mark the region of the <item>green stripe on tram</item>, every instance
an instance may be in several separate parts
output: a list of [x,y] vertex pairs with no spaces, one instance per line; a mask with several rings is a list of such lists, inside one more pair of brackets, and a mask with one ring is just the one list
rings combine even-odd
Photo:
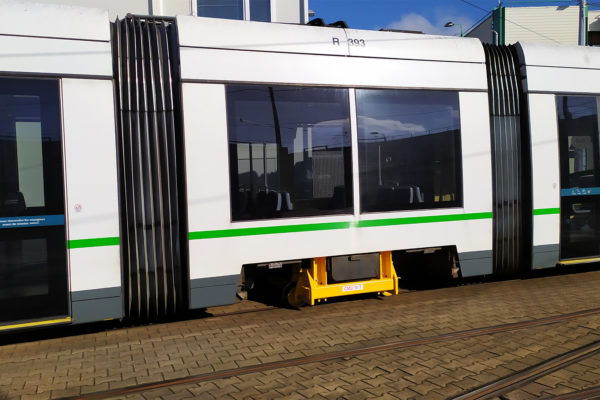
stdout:
[[69,240],[66,246],[70,249],[83,248],[93,247],[112,246],[120,244],[120,237],[107,237],[105,238],[82,239],[74,240]]
[[414,224],[457,221],[484,219],[492,219],[492,212],[482,212],[478,213],[459,214],[413,217],[398,218],[388,219],[366,220],[355,222],[341,222],[308,224],[290,225],[266,227],[258,227],[203,231],[189,232],[189,240],[247,236],[317,231],[355,228],[362,228]]
[[547,215],[560,214],[560,208],[544,208],[542,209],[536,209],[533,211],[533,215]]
[[429,216],[415,217],[409,217],[388,219],[368,220],[359,221],[357,225],[358,228],[389,226],[397,225],[416,224],[442,222],[463,221],[468,220],[491,219],[493,215],[492,212],[483,212],[479,213],[456,214],[444,215]]
[[[354,222],[337,222],[308,224],[286,225],[266,227],[238,228],[234,229],[214,230],[191,232],[189,234],[189,240],[262,235],[288,233],[306,232],[327,230],[378,227],[443,222],[489,219],[493,217],[492,212],[482,212],[478,213],[456,214],[397,218],[387,219],[365,220]],[[120,237],[107,237],[105,238],[81,239],[68,241],[68,249],[109,246],[120,245]],[[532,215],[547,215],[560,214],[560,208],[546,208],[542,209],[535,209]]]
[[248,236],[287,233],[325,230],[346,229],[350,228],[353,223],[351,222],[335,222],[331,223],[323,223],[311,224],[291,225],[264,227],[243,228],[233,229],[217,230],[190,232],[189,237],[190,240],[201,239],[207,239],[229,237]]

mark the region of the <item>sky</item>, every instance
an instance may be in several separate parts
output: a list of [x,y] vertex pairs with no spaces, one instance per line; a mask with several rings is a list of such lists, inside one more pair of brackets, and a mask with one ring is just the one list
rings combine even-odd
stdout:
[[[342,19],[352,28],[357,29],[378,30],[382,28],[419,31],[430,34],[455,35],[460,35],[460,23],[465,32],[498,5],[498,0],[361,0],[309,0],[309,9],[315,12],[314,18],[321,18],[328,24]],[[577,5],[577,1],[561,2],[566,5]],[[443,26],[448,22],[453,22],[455,26],[447,28]]]

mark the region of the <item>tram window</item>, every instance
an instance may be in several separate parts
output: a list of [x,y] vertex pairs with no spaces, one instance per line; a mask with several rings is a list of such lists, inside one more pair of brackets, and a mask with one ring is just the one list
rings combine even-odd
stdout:
[[245,220],[332,214],[352,212],[351,140],[350,135],[348,90],[344,89],[299,87],[229,85],[226,90],[227,100],[230,164],[231,206],[233,220]]
[[565,150],[565,154],[561,154],[561,189],[595,187],[600,186],[598,175],[598,155],[596,151],[598,134],[598,114],[596,98],[588,96],[557,96],[557,107],[559,126],[559,139],[561,143],[561,151]]
[[0,163],[3,167],[0,171],[0,217],[36,215],[63,214],[62,174],[48,172],[54,168],[62,169],[62,158],[60,124],[60,112],[58,100],[58,82],[53,80],[0,79]]
[[458,92],[395,90],[366,90],[356,90],[358,129],[361,211],[369,212],[448,207],[462,206],[461,154]]

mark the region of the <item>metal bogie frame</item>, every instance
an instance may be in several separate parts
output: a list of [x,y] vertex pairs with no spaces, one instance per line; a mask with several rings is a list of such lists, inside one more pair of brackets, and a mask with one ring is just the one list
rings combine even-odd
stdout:
[[290,305],[296,307],[307,304],[314,307],[315,302],[325,301],[329,298],[368,293],[381,293],[385,295],[398,295],[398,278],[393,265],[391,251],[384,251],[379,254],[380,263],[378,276],[373,279],[353,281],[351,282],[328,282],[327,265],[327,257],[320,257],[312,259],[308,267],[299,266],[298,271],[293,274],[297,277],[297,282],[287,294],[287,300]]

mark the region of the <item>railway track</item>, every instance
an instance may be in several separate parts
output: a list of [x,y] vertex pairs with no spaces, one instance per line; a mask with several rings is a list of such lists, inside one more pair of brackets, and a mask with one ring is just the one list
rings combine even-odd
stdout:
[[[466,330],[424,338],[400,341],[386,344],[332,352],[268,363],[197,375],[151,383],[142,384],[111,390],[64,398],[62,400],[94,400],[126,395],[183,384],[194,384],[253,373],[262,372],[307,364],[347,358],[365,354],[382,352],[401,349],[421,345],[437,343],[486,335],[554,324],[560,322],[600,314],[600,307],[566,314],[543,318]],[[526,383],[539,377],[600,352],[600,341],[562,355],[546,362],[457,397],[459,400],[482,398],[509,392]]]
[[216,313],[206,312],[206,318],[214,318],[223,317],[236,316],[246,314],[258,313],[278,309],[278,307],[272,306],[264,306],[264,307],[242,310],[231,311],[220,313]]
[[[501,396],[511,392],[521,387],[526,384],[573,364],[600,353],[600,340],[585,346],[563,354],[534,366],[515,373],[506,377],[463,394],[454,398],[454,400],[466,400],[485,399]],[[560,398],[576,399],[597,398],[599,397],[587,397],[592,395],[596,396],[600,396],[600,386],[593,390],[577,392],[570,395],[576,397],[562,397]]]

